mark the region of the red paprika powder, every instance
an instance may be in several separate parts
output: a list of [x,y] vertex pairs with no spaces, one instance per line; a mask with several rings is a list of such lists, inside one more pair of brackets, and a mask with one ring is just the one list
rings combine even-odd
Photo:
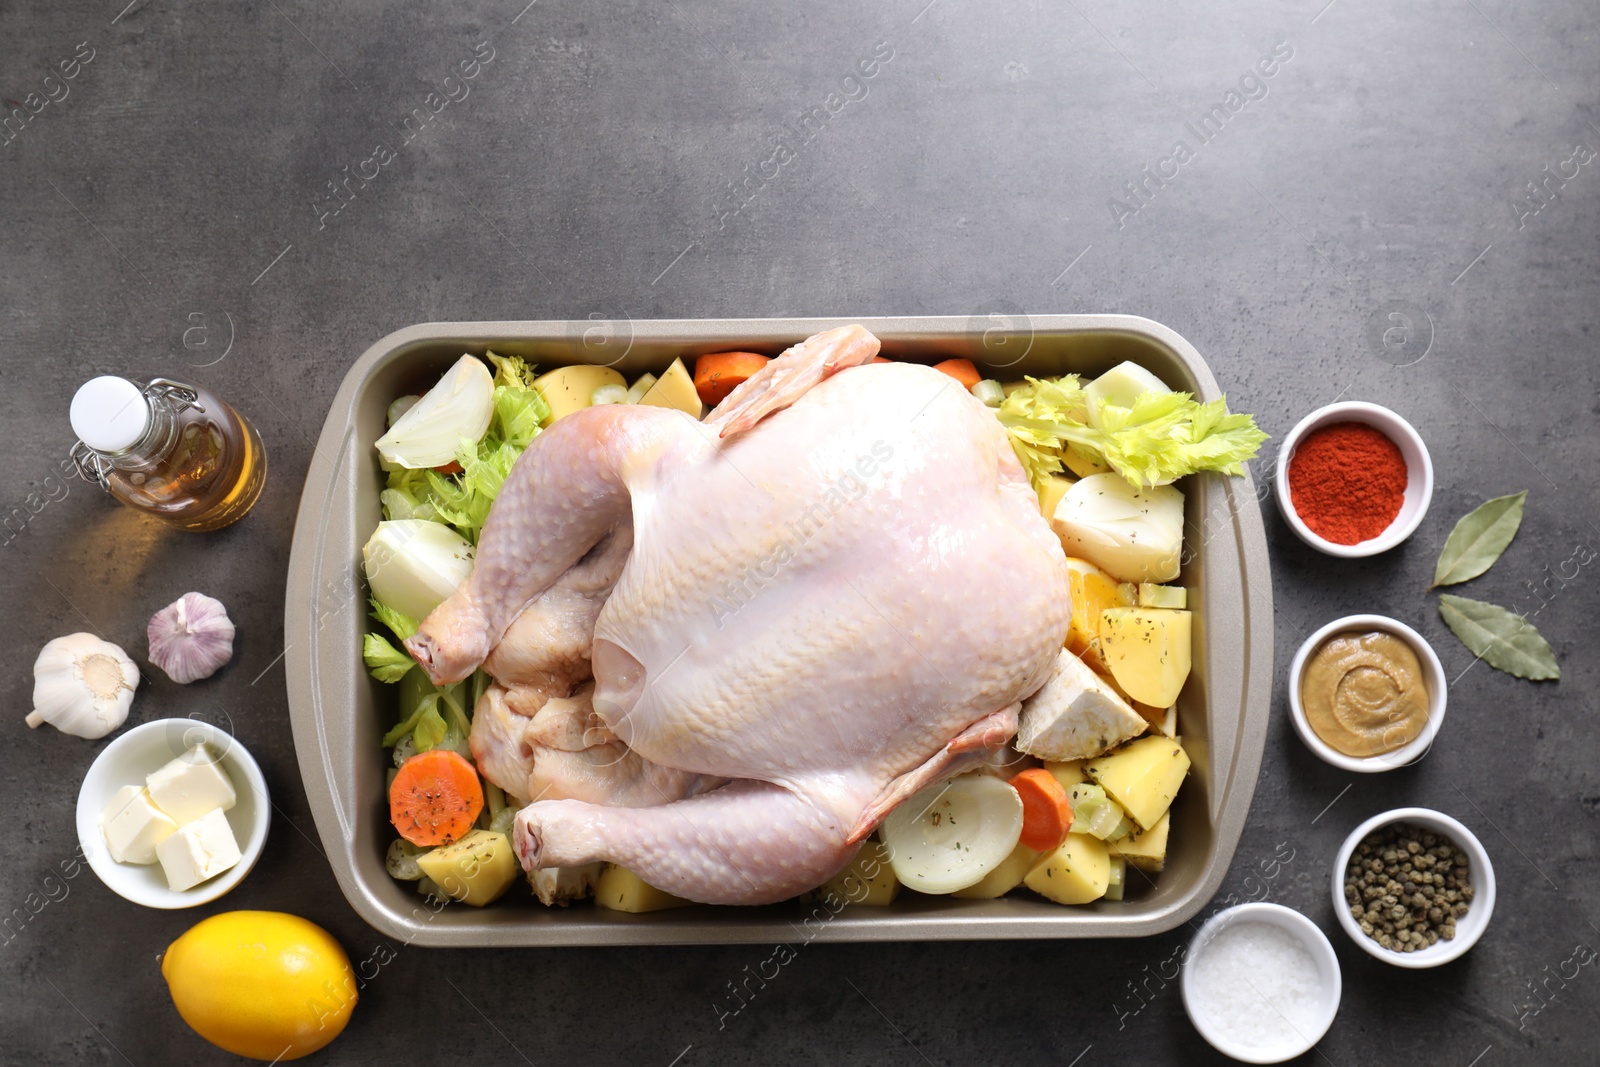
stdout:
[[1350,546],[1379,536],[1394,520],[1401,510],[1409,472],[1399,447],[1380,431],[1362,423],[1341,422],[1316,429],[1301,440],[1288,466],[1290,497],[1296,513],[1309,529],[1329,542]]

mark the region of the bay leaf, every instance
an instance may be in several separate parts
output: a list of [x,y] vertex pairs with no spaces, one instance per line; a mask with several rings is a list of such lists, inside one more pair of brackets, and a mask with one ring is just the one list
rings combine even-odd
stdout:
[[1431,588],[1459,583],[1481,575],[1488,570],[1514,538],[1522,520],[1527,491],[1488,500],[1458,520],[1447,539],[1437,563]]
[[1439,609],[1442,619],[1471,652],[1492,667],[1520,678],[1532,680],[1548,680],[1560,678],[1560,672],[1553,651],[1537,629],[1523,617],[1494,604],[1448,594],[1440,594]]

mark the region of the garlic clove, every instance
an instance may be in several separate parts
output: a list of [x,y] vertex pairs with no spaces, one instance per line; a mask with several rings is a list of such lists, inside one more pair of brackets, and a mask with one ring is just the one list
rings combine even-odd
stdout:
[[231,659],[236,630],[223,605],[213,598],[192,590],[151,617],[147,629],[150,660],[176,682],[185,684],[211,676]]
[[32,729],[46,722],[67,734],[92,739],[103,737],[124,724],[140,677],[137,667],[121,648],[87,633],[76,633],[47,642],[34,663],[34,708],[24,719]]

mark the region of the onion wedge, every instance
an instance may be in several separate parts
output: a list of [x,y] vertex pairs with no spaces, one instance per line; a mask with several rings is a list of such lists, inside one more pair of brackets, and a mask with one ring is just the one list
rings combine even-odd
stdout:
[[922,790],[893,810],[883,823],[880,832],[890,852],[891,868],[905,886],[922,893],[943,894],[973,886],[1011,854],[1019,839],[1023,823],[1023,805],[1015,789],[999,778],[979,773],[942,781]]
[[475,445],[487,430],[493,415],[493,378],[483,362],[470,355],[463,355],[421,399],[404,411],[376,444],[380,456],[391,465],[413,469],[437,467],[452,461],[464,440]]

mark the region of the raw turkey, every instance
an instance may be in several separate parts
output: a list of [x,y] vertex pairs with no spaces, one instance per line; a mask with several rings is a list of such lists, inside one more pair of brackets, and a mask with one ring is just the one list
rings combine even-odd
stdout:
[[471,743],[483,773],[514,796],[531,799],[515,818],[515,847],[529,871],[614,861],[665,891],[706,903],[759,904],[790,898],[837,873],[886,813],[923,786],[980,765],[1015,735],[1020,701],[1042,686],[1062,645],[1070,613],[1064,555],[995,416],[953,379],[920,364],[876,362],[878,339],[858,325],[809,337],[734,390],[703,422],[671,409],[630,405],[592,406],[553,423],[520,458],[488,518],[469,580],[425,620],[407,646],[437,683],[462,679],[483,663],[496,681],[477,708]]

